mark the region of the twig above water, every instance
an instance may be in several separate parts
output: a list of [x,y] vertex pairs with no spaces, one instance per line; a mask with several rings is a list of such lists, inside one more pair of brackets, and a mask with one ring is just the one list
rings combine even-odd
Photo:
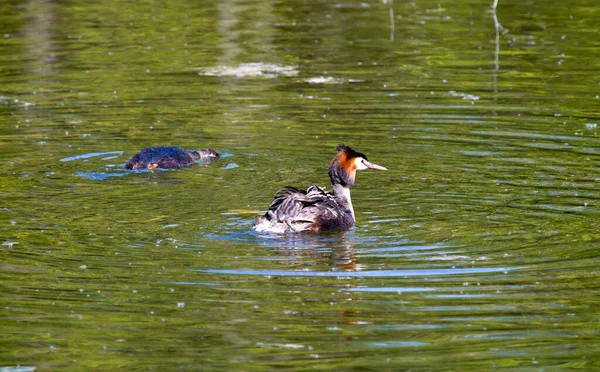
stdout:
[[383,3],[388,5],[389,16],[390,22],[390,41],[394,41],[395,27],[394,15],[393,4],[393,0],[382,0]]

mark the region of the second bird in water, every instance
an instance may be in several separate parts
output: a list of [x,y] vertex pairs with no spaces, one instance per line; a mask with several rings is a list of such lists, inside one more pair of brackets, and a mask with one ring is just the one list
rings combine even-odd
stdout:
[[175,168],[179,168],[191,165],[197,160],[202,159],[208,159],[215,158],[219,156],[213,149],[206,149],[194,151],[190,151],[180,148],[172,146],[157,146],[144,149],[137,154],[131,157],[125,165],[125,169],[144,169],[155,170],[159,168],[164,169]]

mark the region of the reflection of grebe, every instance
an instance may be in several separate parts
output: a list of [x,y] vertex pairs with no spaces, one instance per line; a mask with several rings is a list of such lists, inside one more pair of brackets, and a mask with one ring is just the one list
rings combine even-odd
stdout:
[[363,154],[354,150],[347,146],[339,144],[336,148],[337,154],[329,165],[329,174],[333,187],[333,193],[326,192],[323,188],[315,185],[309,187],[306,191],[288,186],[276,193],[274,199],[265,215],[257,217],[253,227],[257,232],[270,232],[279,233],[309,231],[317,232],[339,227],[349,227],[355,224],[355,217],[350,195],[350,188],[354,183],[357,170],[371,169],[386,170],[385,168],[367,161],[367,157]]
[[356,271],[358,267],[354,257],[353,246],[354,245],[352,232],[345,230],[333,230],[320,234],[277,234],[265,235],[265,239],[259,241],[261,246],[279,254],[282,257],[276,261],[278,265],[293,267],[312,268],[320,269],[326,266],[330,266],[330,271]]
[[153,170],[159,168],[167,169],[170,168],[179,168],[191,165],[195,161],[201,159],[208,159],[215,158],[219,156],[214,150],[206,149],[195,151],[188,151],[177,147],[169,146],[158,146],[144,149],[129,159],[125,166],[126,169],[148,169]]

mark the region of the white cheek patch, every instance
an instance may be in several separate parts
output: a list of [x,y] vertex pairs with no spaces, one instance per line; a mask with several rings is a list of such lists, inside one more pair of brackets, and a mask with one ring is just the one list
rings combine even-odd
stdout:
[[355,161],[356,169],[359,170],[364,170],[369,168],[363,163],[363,159],[362,157],[358,157],[353,161]]

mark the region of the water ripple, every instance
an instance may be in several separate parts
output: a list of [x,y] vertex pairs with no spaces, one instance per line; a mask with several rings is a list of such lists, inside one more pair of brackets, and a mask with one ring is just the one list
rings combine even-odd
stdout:
[[75,175],[81,177],[92,180],[102,181],[113,177],[122,177],[126,175],[127,174],[126,172],[120,173],[94,172],[76,172]]
[[122,155],[124,151],[114,151],[110,152],[100,152],[90,153],[78,155],[67,157],[60,159],[61,162],[67,162],[76,160],[87,159],[93,157],[112,155],[116,154],[117,155]]
[[220,274],[241,275],[281,276],[323,277],[403,277],[426,276],[439,276],[469,274],[498,273],[501,272],[505,273],[509,271],[515,270],[518,268],[495,268],[483,267],[485,268],[441,269],[398,270],[383,270],[355,272],[336,272],[332,271],[326,272],[302,271],[270,270],[239,270],[217,269],[195,270],[195,272],[204,273]]

